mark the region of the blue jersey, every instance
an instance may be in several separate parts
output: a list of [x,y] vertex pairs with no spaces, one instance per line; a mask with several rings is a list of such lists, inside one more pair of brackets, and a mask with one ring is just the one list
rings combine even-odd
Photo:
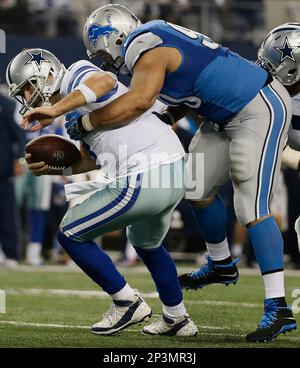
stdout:
[[155,20],[147,23],[134,30],[126,39],[123,45],[123,58],[128,69],[132,73],[135,63],[145,52],[157,47],[170,47],[175,48],[182,54],[182,63],[175,72],[167,73],[159,97],[161,101],[171,106],[176,106],[184,104],[195,110],[200,115],[216,122],[226,122],[252,100],[263,86],[267,78],[267,72],[262,68],[234,53],[227,48],[220,46],[204,35],[161,20]]

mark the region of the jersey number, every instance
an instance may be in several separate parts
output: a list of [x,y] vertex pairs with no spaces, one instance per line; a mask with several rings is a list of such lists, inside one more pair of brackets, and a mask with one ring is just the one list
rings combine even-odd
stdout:
[[210,49],[214,50],[218,48],[219,48],[220,45],[216,43],[208,37],[202,34],[191,30],[181,26],[168,22],[167,23],[167,24],[177,31],[194,40],[198,39],[202,37],[201,44],[202,42],[202,45]]

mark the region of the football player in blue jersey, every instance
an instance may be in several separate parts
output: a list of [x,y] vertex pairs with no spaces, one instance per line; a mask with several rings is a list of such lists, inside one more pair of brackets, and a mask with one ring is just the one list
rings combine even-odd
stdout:
[[[233,183],[235,211],[238,219],[247,228],[263,278],[265,287],[265,313],[263,320],[273,320],[271,326],[267,324],[247,337],[251,341],[268,341],[281,333],[295,328],[295,320],[286,305],[284,285],[283,238],[269,209],[269,202],[276,185],[281,163],[281,158],[291,119],[291,100],[287,91],[266,69],[247,60],[214,42],[203,34],[160,20],[151,21],[143,25],[127,8],[117,4],[102,6],[90,15],[84,27],[83,36],[90,57],[100,55],[108,65],[114,66],[119,72],[132,74],[130,90],[105,106],[72,122],[75,134],[83,136],[94,129],[104,129],[125,124],[132,119],[141,115],[153,105],[157,98],[169,106],[162,118],[171,124],[192,111],[208,120],[197,131],[189,149],[187,188],[191,186],[189,182],[197,168],[198,157],[204,155],[205,162],[204,173],[196,179],[204,182],[201,190],[188,191],[187,197],[191,200],[193,210],[208,249],[208,263],[197,271],[181,276],[180,281],[183,288],[198,288],[215,283],[230,284],[238,281],[237,261],[231,258],[226,235],[227,216],[225,208],[218,194],[220,188],[230,177]],[[50,123],[47,108],[25,114],[25,124],[39,117],[38,129]],[[275,303],[275,312],[269,313],[268,308],[269,303]],[[285,52],[285,45],[278,52]]]

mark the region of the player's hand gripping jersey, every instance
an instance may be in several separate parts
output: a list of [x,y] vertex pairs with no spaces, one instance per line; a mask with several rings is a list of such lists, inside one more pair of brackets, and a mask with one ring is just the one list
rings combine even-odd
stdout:
[[[101,168],[107,178],[112,180],[117,177],[123,177],[146,171],[157,166],[174,162],[183,157],[184,153],[183,147],[175,134],[170,127],[161,122],[153,113],[146,113],[131,122],[127,125],[119,128],[111,129],[105,131],[95,130],[85,136],[83,143],[89,151],[91,156]],[[93,73],[98,72],[106,73],[88,61],[78,61],[68,69],[63,79],[60,92],[63,97],[70,93],[75,88]],[[129,90],[122,83],[118,82],[115,76],[111,73],[109,73],[116,81],[115,86],[111,92],[104,96],[98,99],[97,103],[83,106],[76,111],[83,115],[104,106]]]
[[125,41],[122,52],[127,67],[131,73],[136,63],[143,53],[156,47],[169,47],[176,48],[181,54],[183,59],[181,65],[175,72],[167,74],[159,98],[164,103],[173,106],[184,104],[194,109],[201,115],[215,122],[226,122],[231,118],[252,100],[263,86],[267,78],[267,72],[262,68],[250,62],[238,55],[214,42],[204,35],[161,20],[156,20],[149,22],[133,31]]

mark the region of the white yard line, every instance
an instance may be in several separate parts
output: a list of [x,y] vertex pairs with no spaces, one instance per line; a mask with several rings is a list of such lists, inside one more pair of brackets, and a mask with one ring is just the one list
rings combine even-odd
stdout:
[[84,326],[76,325],[78,326],[72,325],[52,324],[37,323],[33,323],[17,321],[3,320],[4,321],[0,321],[0,326],[1,324],[8,325],[13,325],[21,327],[37,327],[56,328],[60,328],[79,329],[90,329],[90,326]]
[[[20,327],[27,327],[48,328],[69,329],[73,329],[90,330],[90,326],[74,325],[52,324],[37,323],[33,323],[17,321],[11,321],[0,321],[0,325],[12,325]],[[201,331],[201,329],[210,330],[232,330],[232,328],[224,326],[220,327],[212,326],[207,326],[197,325],[198,328],[200,328],[199,335],[219,336],[226,337],[232,337],[243,338],[246,336],[241,334],[228,333],[206,332]],[[285,340],[292,341],[290,342],[300,341],[300,338],[291,336],[285,336]],[[133,329],[129,328],[125,331],[130,332],[139,333],[142,329]]]
[[[4,268],[0,269],[0,273],[12,272],[13,273],[23,272],[36,273],[55,273],[59,272],[66,273],[80,273],[82,272],[76,265],[71,263],[70,265],[63,266],[51,265],[47,265],[39,267],[34,267],[25,265],[21,265],[16,268],[12,269]],[[124,272],[130,274],[144,273],[148,274],[149,272],[145,266],[142,265],[132,268],[117,267]],[[258,269],[239,268],[240,275],[256,276],[260,276],[260,273]],[[199,266],[195,265],[187,266],[183,266],[177,265],[178,273],[180,274],[190,272],[194,270]],[[288,276],[300,277],[300,270],[285,270],[285,275]]]
[[[0,325],[3,324],[13,325],[23,327],[37,327],[56,328],[79,329],[81,329],[90,330],[91,326],[74,325],[56,324],[35,323],[27,322],[5,320],[1,321],[0,320]],[[196,325],[200,328],[212,330],[228,329],[232,329],[229,327],[227,328],[223,326],[223,327],[210,326]],[[132,329],[131,330],[130,328],[125,330],[129,331],[141,331],[138,329]],[[155,315],[154,313],[153,317],[158,317],[161,315]]]
[[[109,298],[107,294],[103,291],[89,290],[81,290],[59,289],[50,289],[22,288],[20,289],[4,289],[7,295],[47,296],[69,297],[90,298]],[[216,300],[217,301],[209,300],[194,300],[184,299],[185,303],[199,305],[229,306],[232,306],[246,308],[262,308],[262,304],[250,303],[244,303],[224,301]],[[158,299],[158,292],[149,292],[147,293],[141,293],[142,297],[149,299]]]

